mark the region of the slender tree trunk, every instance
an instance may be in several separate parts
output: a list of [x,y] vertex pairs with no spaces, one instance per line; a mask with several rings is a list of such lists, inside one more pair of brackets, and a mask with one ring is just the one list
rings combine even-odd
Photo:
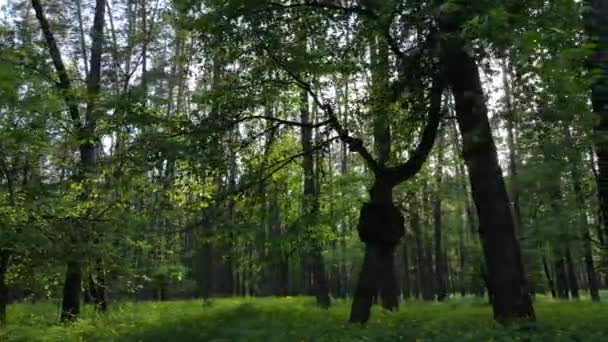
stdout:
[[[315,223],[319,208],[318,193],[316,182],[313,151],[313,131],[310,125],[311,122],[307,91],[302,91],[301,95],[300,112],[302,125],[301,132],[302,148],[305,153],[302,166],[304,171],[303,192],[303,200],[302,205],[305,224],[304,230],[311,234]],[[321,252],[321,241],[313,241],[313,246],[308,256],[306,264],[310,265],[311,270],[313,291],[319,306],[323,308],[329,308],[330,304],[329,289],[326,276],[324,261]]]
[[599,283],[597,275],[595,268],[591,243],[591,237],[588,228],[584,232],[584,240],[583,244],[585,265],[589,290],[592,301],[596,302],[600,301],[599,287]]
[[[97,120],[96,102],[100,89],[101,67],[101,61],[104,37],[105,10],[106,6],[105,0],[96,0],[96,4],[91,35],[91,51],[89,67],[89,72],[86,76],[87,92],[88,96],[84,124],[81,119],[77,101],[72,93],[73,89],[58,47],[39,0],[32,0],[32,5],[46,41],[53,64],[59,80],[56,87],[60,90],[68,109],[70,116],[77,131],[80,142],[80,162],[78,174],[81,180],[86,179],[88,173],[93,172],[95,165],[95,131]],[[61,317],[62,321],[69,321],[77,319],[80,311],[80,303],[82,276],[81,261],[78,256],[72,255],[67,263],[67,267],[63,292],[62,312]],[[80,241],[76,240],[73,247],[77,249]],[[83,199],[88,194],[83,194]]]
[[459,264],[459,268],[458,283],[461,296],[465,297],[467,293],[466,278],[465,273],[466,275],[466,263],[467,255],[466,257],[465,238],[464,239],[465,231],[465,227],[466,223],[465,222],[459,227],[458,236],[458,244]]
[[569,299],[568,283],[565,258],[561,257],[558,257],[555,262],[556,287],[557,297],[560,299]]
[[[456,175],[459,181],[460,188],[464,197],[465,207],[465,215],[466,223],[468,226],[470,234],[478,234],[477,225],[474,214],[473,206],[471,203],[470,192],[467,186],[466,178],[467,176],[465,170],[464,162],[462,158],[458,158],[456,165]],[[459,153],[458,148],[461,148],[462,144],[458,138],[458,129],[456,125],[455,121],[452,120],[450,125],[451,127],[452,142],[454,147],[454,153],[457,154]]]
[[415,297],[418,298],[424,293],[424,270],[423,272],[424,264],[424,249],[420,226],[420,220],[417,197],[413,194],[407,198],[409,198],[409,223],[414,237],[415,245],[415,266],[416,270],[415,275],[416,275],[415,282]]
[[571,251],[569,242],[566,247],[565,256],[567,268],[568,284],[569,289],[570,293],[572,299],[580,299],[579,292],[579,286],[574,262]]
[[498,322],[506,322],[516,319],[534,319],[534,312],[523,265],[520,246],[516,234],[515,224],[489,123],[484,94],[476,61],[465,49],[466,42],[456,38],[449,38],[443,41],[442,65],[445,67],[447,79],[455,98],[456,115],[463,141],[463,154],[469,173],[473,196],[479,220],[479,231],[488,272],[488,284],[494,295],[493,305],[494,317]]
[[[505,119],[507,134],[507,142],[509,154],[510,197],[512,201],[513,214],[516,225],[516,233],[521,240],[525,234],[520,202],[520,195],[518,169],[519,160],[517,142],[516,109],[514,104],[511,79],[513,72],[512,66],[508,57],[502,59],[503,87],[505,90],[505,102],[506,106]],[[525,240],[522,241],[522,257],[525,269],[530,273],[535,269],[531,254],[526,252],[526,248]],[[533,277],[529,277],[527,286],[531,293],[535,294],[535,286],[533,283]]]
[[146,102],[148,90],[148,50],[149,40],[147,20],[147,0],[141,0],[141,31],[143,38],[142,49],[141,51],[142,55],[141,66],[142,64],[141,87],[142,97],[144,100],[144,105]]
[[551,273],[547,260],[545,256],[543,256],[542,259],[543,267],[548,286],[550,290],[553,299],[557,297],[555,283],[551,275]]
[[508,64],[509,62],[507,58],[502,59],[503,87],[505,90],[505,97],[506,109],[505,118],[507,133],[507,142],[509,154],[509,175],[511,179],[511,184],[510,195],[512,199],[513,207],[513,215],[518,229],[518,233],[521,234],[523,230],[521,212],[519,201],[518,173],[517,170],[518,156],[516,144],[515,119],[515,109],[513,103],[513,98],[511,84],[509,78],[511,74],[511,69]]
[[0,325],[4,324],[6,320],[6,314],[8,303],[8,288],[6,276],[8,269],[10,253],[3,249],[0,253]]
[[100,258],[95,261],[95,269],[89,273],[89,280],[92,300],[95,307],[97,311],[103,312],[107,311],[108,306],[107,299],[107,290],[106,277],[105,270],[103,266],[103,262]]
[[443,180],[443,170],[442,166],[443,162],[443,155],[441,150],[443,143],[442,144],[443,139],[440,134],[439,141],[439,148],[437,160],[436,173],[435,177],[436,183],[436,187],[434,195],[433,208],[434,237],[435,287],[436,297],[438,301],[443,301],[447,296],[446,279],[444,259],[443,255],[444,251],[442,240],[442,215],[441,208],[442,202],[440,193]]
[[[576,200],[581,234],[583,246],[584,259],[588,285],[591,298],[596,302],[600,300],[598,279],[593,257],[593,251],[591,243],[591,237],[589,229],[589,224],[587,218],[585,197],[582,190],[581,179],[578,167],[582,165],[579,151],[571,151],[576,154],[571,163],[571,173],[573,184],[573,188]],[[569,128],[565,127],[564,131],[567,143],[569,146],[573,146],[571,135]]]
[[410,272],[411,274],[410,257],[410,250],[407,241],[404,241],[402,245],[403,263],[403,277],[402,294],[404,299],[409,299],[412,295],[412,288],[411,279]]
[[82,58],[83,66],[84,64],[85,75],[89,75],[89,70],[86,46],[85,43],[85,36],[83,24],[81,2],[80,0],[76,0],[76,4],[77,16],[79,27],[79,40],[81,50]]

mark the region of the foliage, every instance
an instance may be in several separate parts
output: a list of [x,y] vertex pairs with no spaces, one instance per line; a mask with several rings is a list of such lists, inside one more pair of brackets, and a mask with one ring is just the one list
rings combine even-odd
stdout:
[[586,301],[578,303],[559,303],[543,297],[538,298],[537,310],[540,321],[521,326],[499,327],[491,319],[490,309],[488,305],[473,299],[453,299],[441,304],[431,304],[417,301],[407,302],[398,314],[378,311],[365,328],[344,323],[349,302],[340,302],[327,312],[316,307],[309,297],[288,297],[277,299],[257,299],[249,298],[217,299],[204,307],[199,301],[153,303],[118,303],[107,316],[101,318],[88,309],[83,320],[69,326],[56,326],[49,316],[53,309],[51,304],[25,304],[13,307],[11,312],[12,320],[0,336],[6,341],[172,341],[206,341],[210,340],[251,341],[283,341],[288,340],[311,341],[474,341],[486,340],[501,341],[525,340],[530,341],[572,341],[576,340],[604,341],[608,336],[604,322],[607,316],[605,304],[593,304]]

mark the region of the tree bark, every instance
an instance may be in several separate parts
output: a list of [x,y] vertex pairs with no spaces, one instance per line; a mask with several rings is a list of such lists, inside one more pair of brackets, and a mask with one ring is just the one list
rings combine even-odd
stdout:
[[[582,239],[585,266],[589,290],[592,301],[596,302],[600,301],[599,288],[599,284],[594,262],[589,224],[587,218],[585,197],[582,190],[581,177],[578,167],[582,165],[580,151],[576,150],[571,152],[574,156],[570,163],[571,167],[571,173],[573,184],[573,188],[577,204],[579,227],[580,235]],[[569,146],[574,146],[569,127],[564,127],[566,141]]]
[[407,241],[404,241],[402,245],[403,263],[403,269],[404,273],[403,274],[402,295],[404,299],[409,299],[412,295],[412,279],[410,275],[411,271],[410,262],[410,250]]
[[584,203],[584,196],[581,189],[580,178],[576,169],[577,163],[573,165],[573,173],[574,189],[577,201],[581,226],[583,243],[584,259],[588,283],[591,299],[596,302],[600,302],[599,283],[594,261],[590,230],[586,215]]
[[419,213],[418,200],[416,196],[412,194],[409,198],[409,224],[411,228],[415,243],[415,247],[416,281],[416,297],[424,296],[426,283],[425,280],[425,275],[424,248],[423,239],[420,227],[420,218]]
[[[437,156],[436,176],[435,174],[436,187],[434,195],[433,208],[434,243],[435,279],[435,287],[436,297],[438,301],[443,301],[447,296],[446,275],[443,252],[444,254],[442,239],[442,215],[441,208],[442,206],[441,193],[440,193],[443,180],[443,171],[442,167],[443,161],[443,155],[440,149]],[[442,137],[440,134],[439,141],[440,148],[442,148]]]
[[386,183],[380,178],[376,178],[370,194],[370,202],[364,205],[361,210],[358,230],[361,241],[365,243],[365,251],[364,262],[359,277],[353,300],[350,319],[351,322],[365,323],[369,319],[371,306],[374,298],[379,292],[383,308],[395,311],[398,307],[398,298],[399,294],[395,272],[394,261],[394,250],[404,233],[404,222],[400,212],[392,203],[392,186]]
[[563,257],[558,257],[555,262],[556,287],[557,297],[560,299],[569,299],[568,281],[566,267],[566,263]]
[[547,260],[545,256],[543,256],[542,259],[543,267],[546,279],[547,279],[547,283],[549,287],[552,297],[552,298],[556,298],[557,296],[556,290],[555,283],[551,275],[551,273]]
[[0,253],[0,325],[4,324],[6,320],[6,314],[8,303],[8,287],[7,282],[6,275],[8,271],[9,259],[10,255],[8,251],[2,250]]
[[[308,96],[307,91],[302,91],[301,96],[300,111],[301,121],[303,125],[301,128],[301,139],[302,149],[305,153],[303,157],[302,167],[304,175],[303,186],[303,200],[302,205],[305,225],[303,230],[308,233],[312,233],[319,209],[318,191],[316,182],[313,149],[313,131],[311,126],[309,125],[312,121],[310,115]],[[329,308],[331,301],[329,295],[329,289],[326,276],[324,261],[321,252],[321,242],[316,240],[312,242],[311,250],[307,256],[308,262],[311,268],[312,282],[312,289],[318,305],[323,308]]]
[[486,105],[478,68],[476,61],[465,49],[466,42],[456,38],[449,38],[443,41],[442,62],[446,72],[446,76],[455,98],[456,115],[463,141],[463,154],[469,174],[473,196],[479,220],[479,231],[488,272],[488,284],[494,296],[493,305],[494,317],[497,321],[505,323],[515,319],[534,319],[534,312],[522,260],[520,246],[516,236],[515,224],[501,169],[498,162],[497,154],[488,119]]
[[80,300],[81,294],[82,274],[81,263],[76,260],[70,260],[67,264],[63,289],[63,295],[61,315],[61,321],[64,322],[74,321],[79,317],[80,311]]
[[[80,141],[80,169],[78,173],[79,180],[84,180],[90,172],[94,170],[95,164],[95,148],[96,140],[94,135],[97,119],[96,101],[100,90],[101,66],[101,61],[104,37],[105,10],[106,4],[105,0],[96,0],[96,5],[91,36],[92,41],[89,73],[86,78],[87,90],[87,97],[85,119],[84,125],[81,120],[78,104],[72,93],[73,89],[59,49],[41,4],[39,0],[32,0],[32,5],[46,41],[52,61],[59,79],[57,86],[63,96]],[[80,257],[72,255],[67,263],[67,269],[64,284],[61,321],[69,321],[77,319],[80,311],[80,302],[82,275]],[[75,248],[78,249],[79,241],[75,241]],[[82,193],[83,198],[88,194]]]
[[107,290],[106,277],[105,270],[103,266],[103,262],[100,257],[100,259],[96,260],[94,269],[89,274],[89,278],[90,290],[93,303],[97,311],[102,312],[106,312],[108,307],[107,296]]
[[591,102],[594,113],[599,117],[599,121],[595,129],[596,136],[595,143],[595,149],[598,166],[597,178],[599,203],[600,209],[601,221],[603,225],[605,237],[608,237],[608,2],[601,0],[585,0],[586,6],[590,11],[586,13],[585,20],[586,31],[596,46],[595,54],[590,58],[590,66],[599,71],[592,86]]
[[570,294],[572,299],[580,299],[578,281],[575,267],[574,262],[571,251],[569,242],[566,247],[565,256],[567,268],[568,284]]

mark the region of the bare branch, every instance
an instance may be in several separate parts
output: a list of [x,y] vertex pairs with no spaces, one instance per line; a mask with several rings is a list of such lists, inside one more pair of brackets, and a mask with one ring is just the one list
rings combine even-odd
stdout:
[[354,137],[350,136],[348,131],[340,123],[332,105],[328,102],[323,102],[320,98],[317,93],[313,91],[312,86],[286,67],[272,52],[267,49],[265,49],[271,58],[280,67],[294,80],[297,85],[307,92],[314,102],[328,117],[328,124],[337,132],[340,139],[348,145],[351,151],[356,152],[363,158],[368,166],[375,174],[379,174],[381,170],[380,166],[369,151],[365,147],[362,140]]
[[68,108],[74,126],[78,129],[80,129],[82,125],[77,101],[72,93],[73,91],[71,83],[57,43],[44,12],[43,8],[39,0],[32,0],[32,5],[34,9],[48,48],[51,59],[56,71],[59,81],[55,84],[60,91]]
[[318,128],[329,124],[331,120],[327,120],[314,124],[305,124],[301,122],[297,121],[287,120],[277,118],[270,116],[253,115],[251,116],[245,116],[238,119],[237,121],[240,122],[255,120],[265,120],[278,123],[279,124],[291,126],[301,127],[314,128]]

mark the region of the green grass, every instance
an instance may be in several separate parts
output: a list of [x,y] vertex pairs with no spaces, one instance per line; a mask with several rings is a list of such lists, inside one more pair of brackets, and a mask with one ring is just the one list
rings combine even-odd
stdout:
[[132,303],[114,304],[110,312],[103,316],[97,315],[87,307],[81,320],[69,326],[56,325],[57,306],[52,304],[17,304],[9,307],[9,323],[0,329],[0,341],[216,341],[294,341],[544,341],[608,341],[608,304],[596,304],[586,301],[561,303],[540,297],[535,305],[539,322],[523,327],[502,328],[492,321],[490,307],[481,302],[471,299],[457,299],[442,303],[406,302],[397,313],[384,312],[375,306],[372,319],[365,327],[346,323],[350,303],[338,301],[328,312],[315,307],[313,299],[304,297],[258,299],[252,298],[217,299],[205,305],[200,301],[182,301],[158,303]]

